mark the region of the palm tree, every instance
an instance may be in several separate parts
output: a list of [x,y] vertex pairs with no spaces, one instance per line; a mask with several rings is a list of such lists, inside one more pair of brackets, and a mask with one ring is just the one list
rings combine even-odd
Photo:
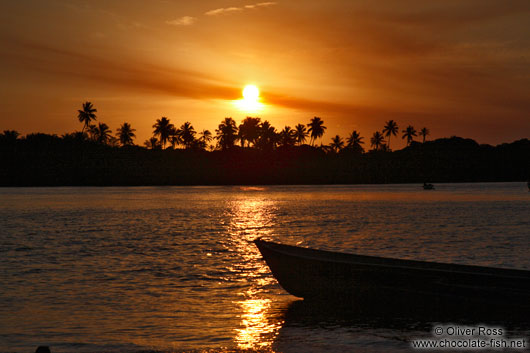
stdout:
[[80,122],[84,124],[82,131],[83,133],[86,127],[87,128],[88,128],[92,120],[96,120],[96,116],[95,114],[98,110],[94,109],[92,103],[87,101],[87,102],[83,103],[82,108],[82,110],[78,110],[78,118]]
[[212,133],[208,130],[204,129],[201,133],[198,134],[200,135],[199,139],[203,141],[207,144],[208,143],[212,140]]
[[3,140],[9,143],[13,143],[17,140],[19,135],[20,135],[18,131],[14,130],[4,130],[3,134],[0,134],[0,140]]
[[108,145],[114,147],[118,147],[120,143],[120,140],[114,136],[110,135],[107,140],[106,143]]
[[251,143],[255,144],[259,136],[259,134],[261,119],[258,117],[255,118],[251,117],[246,117],[243,121],[239,126],[239,131],[238,138],[241,143],[241,147],[244,147],[245,141],[247,142],[247,146],[250,146],[250,142]]
[[318,138],[322,137],[326,128],[323,124],[323,120],[322,119],[318,117],[314,117],[307,126],[309,127],[308,132],[310,133],[311,139],[311,143],[314,144],[314,141]]
[[174,149],[176,146],[184,144],[182,138],[181,134],[181,130],[173,126],[170,131],[168,139],[172,148]]
[[385,126],[384,127],[383,131],[382,131],[384,135],[388,137],[388,150],[390,150],[390,141],[391,135],[397,136],[396,135],[398,132],[398,126],[396,122],[392,120],[388,120],[390,121],[387,121]]
[[330,146],[333,151],[338,153],[339,152],[344,148],[344,142],[342,138],[338,135],[336,135],[336,136],[332,138],[332,142],[330,145]]
[[227,117],[218,125],[218,129],[216,129],[216,138],[221,149],[225,150],[233,147],[237,137],[238,130],[235,121],[231,117]]
[[265,150],[269,150],[273,149],[278,141],[278,134],[276,130],[267,120],[261,123],[259,131],[259,137],[256,142],[256,147]]
[[208,148],[209,144],[208,144],[212,139],[212,135],[210,131],[208,130],[203,130],[203,131],[199,133],[199,138],[195,140],[192,147],[196,149],[205,150]]
[[364,152],[364,148],[360,144],[364,144],[363,137],[361,137],[359,133],[355,130],[354,130],[347,139],[347,147],[357,152]]
[[308,135],[306,128],[306,126],[302,124],[297,124],[295,127],[295,135],[294,135],[296,142],[300,145],[305,142]]
[[180,135],[182,142],[182,143],[186,148],[190,148],[194,145],[196,132],[190,122],[184,122],[178,130],[178,135]]
[[413,137],[417,136],[416,130],[415,130],[413,126],[409,125],[405,130],[402,130],[403,134],[402,139],[407,139],[407,145],[410,145],[413,140]]
[[76,131],[75,132],[69,133],[64,133],[61,137],[64,141],[77,142],[77,143],[85,140],[86,139],[86,135],[84,132]]
[[137,130],[136,129],[132,129],[130,124],[126,122],[124,122],[117,130],[118,139],[122,146],[128,145],[132,145],[133,144],[133,140],[136,136],[133,132]]
[[98,135],[98,129],[97,125],[92,124],[88,126],[87,131],[89,138],[93,141],[97,141]]
[[424,137],[423,138],[423,142],[421,143],[425,143],[426,136],[430,134],[429,128],[428,130],[426,127],[425,127],[420,130],[420,136]]
[[371,144],[371,145],[376,151],[381,149],[383,145],[384,139],[384,138],[383,134],[378,131],[374,133],[370,140]]
[[157,138],[155,137],[151,137],[150,139],[145,141],[144,144],[145,147],[149,149],[157,149],[161,147],[159,142]]
[[154,130],[155,129],[153,133],[155,137],[158,136],[163,148],[165,148],[166,143],[170,137],[172,132],[175,128],[168,118],[164,117],[160,118],[162,119],[157,119],[155,124],[153,126]]
[[295,136],[295,132],[291,127],[287,126],[285,126],[283,130],[279,133],[279,141],[280,145],[285,146],[293,146],[296,142]]
[[111,140],[111,135],[112,131],[109,128],[105,123],[99,123],[93,130],[95,140],[100,143],[106,144],[110,142]]

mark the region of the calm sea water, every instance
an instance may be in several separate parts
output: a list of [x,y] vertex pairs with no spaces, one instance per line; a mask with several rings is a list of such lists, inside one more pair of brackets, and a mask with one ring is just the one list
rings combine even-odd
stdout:
[[[360,317],[347,320],[309,314],[304,305],[282,290],[270,273],[251,240],[259,236],[286,243],[331,250],[401,258],[513,268],[530,269],[530,195],[524,183],[438,184],[435,191],[423,191],[420,185],[346,186],[205,187],[0,188],[0,351],[31,352],[39,345],[50,345],[53,352],[83,351],[134,352],[149,349],[168,351],[194,349],[245,349],[283,352],[318,351],[398,352],[411,350],[409,341],[414,338],[431,336],[432,323],[406,320],[387,322]],[[529,327],[514,327],[513,335],[530,337]]]

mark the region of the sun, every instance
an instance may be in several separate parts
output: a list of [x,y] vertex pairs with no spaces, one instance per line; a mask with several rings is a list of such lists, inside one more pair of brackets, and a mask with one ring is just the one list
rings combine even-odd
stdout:
[[260,111],[264,108],[264,104],[260,103],[260,93],[259,89],[256,85],[252,84],[247,84],[243,89],[242,93],[243,99],[236,100],[234,103],[240,110],[247,112],[256,112]]
[[253,85],[246,85],[243,90],[243,94],[244,100],[248,101],[249,102],[257,102],[259,98],[259,90],[257,86]]

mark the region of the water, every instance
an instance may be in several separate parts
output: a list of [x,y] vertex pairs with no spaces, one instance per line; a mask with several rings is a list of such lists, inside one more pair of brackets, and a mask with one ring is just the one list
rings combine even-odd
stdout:
[[[271,275],[251,240],[260,236],[286,243],[331,250],[401,258],[513,268],[530,269],[530,194],[523,183],[496,183],[492,184],[440,184],[435,191],[423,191],[420,185],[216,187],[0,188],[0,351],[31,352],[40,344],[50,345],[53,352],[83,351],[134,352],[149,349],[168,351],[213,349],[223,351],[234,349],[289,352],[320,351],[398,352],[411,350],[409,341],[416,337],[429,337],[433,323],[412,321],[405,318],[384,321],[362,317],[342,318],[327,314],[320,315],[283,291]],[[530,337],[528,327],[510,327],[516,336]]]

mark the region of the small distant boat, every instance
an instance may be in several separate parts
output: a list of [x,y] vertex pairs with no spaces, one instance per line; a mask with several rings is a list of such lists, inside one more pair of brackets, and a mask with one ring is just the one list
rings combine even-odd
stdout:
[[270,242],[259,238],[254,241],[274,276],[282,287],[292,295],[306,299],[312,299],[329,301],[353,301],[360,305],[367,303],[375,303],[379,306],[384,305],[395,306],[399,303],[415,306],[421,303],[441,303],[445,301],[463,303],[479,303],[481,309],[485,303],[489,308],[497,304],[513,306],[530,313],[530,271],[418,261],[359,255],[318,250]]
[[434,190],[435,188],[433,184],[428,183],[424,183],[423,185],[423,189],[426,190]]

